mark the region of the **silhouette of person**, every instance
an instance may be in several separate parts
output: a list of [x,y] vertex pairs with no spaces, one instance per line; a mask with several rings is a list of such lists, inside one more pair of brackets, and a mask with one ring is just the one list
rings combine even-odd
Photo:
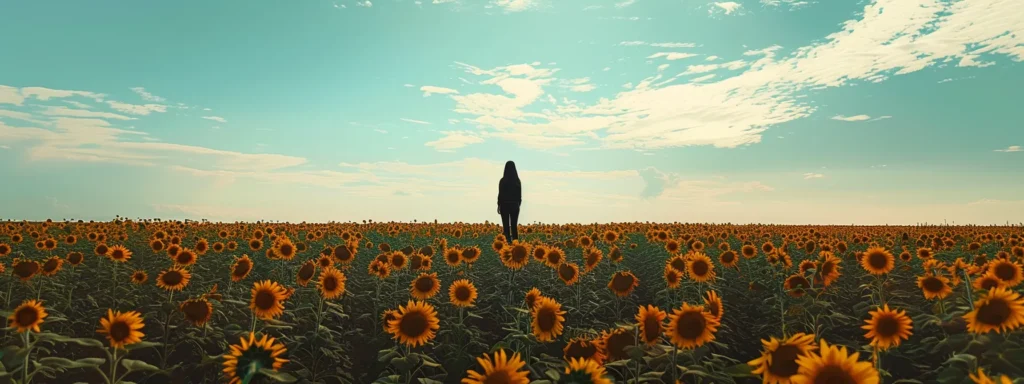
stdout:
[[499,190],[497,199],[498,213],[502,217],[503,231],[507,243],[509,243],[518,238],[517,222],[520,211],[520,206],[522,201],[521,184],[515,165],[513,161],[507,161],[505,165],[503,176],[499,182]]

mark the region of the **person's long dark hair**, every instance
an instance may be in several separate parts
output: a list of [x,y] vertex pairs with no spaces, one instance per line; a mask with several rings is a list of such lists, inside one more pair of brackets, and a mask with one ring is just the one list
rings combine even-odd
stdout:
[[504,171],[502,179],[503,182],[512,182],[518,185],[520,182],[514,161],[507,161],[505,165]]

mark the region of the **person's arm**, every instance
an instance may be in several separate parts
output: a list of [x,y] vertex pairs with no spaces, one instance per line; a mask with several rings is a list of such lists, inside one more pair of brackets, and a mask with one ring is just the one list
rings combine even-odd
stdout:
[[497,210],[498,214],[501,214],[501,209],[502,189],[502,185],[500,181],[499,182],[499,190],[497,198]]

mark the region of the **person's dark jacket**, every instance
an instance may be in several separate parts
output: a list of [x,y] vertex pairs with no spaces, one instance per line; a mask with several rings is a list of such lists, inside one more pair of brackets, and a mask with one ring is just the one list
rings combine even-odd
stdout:
[[497,202],[499,206],[504,206],[517,207],[522,203],[521,184],[519,180],[505,180],[503,177],[499,182],[499,194],[498,192]]

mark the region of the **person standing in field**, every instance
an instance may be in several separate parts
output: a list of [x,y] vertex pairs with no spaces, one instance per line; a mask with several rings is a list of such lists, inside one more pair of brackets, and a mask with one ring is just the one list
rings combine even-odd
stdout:
[[497,212],[501,216],[503,225],[503,232],[507,242],[510,243],[518,238],[517,224],[522,200],[521,183],[515,165],[513,161],[507,161],[505,165],[503,176],[499,182],[499,190],[497,200],[498,207]]

